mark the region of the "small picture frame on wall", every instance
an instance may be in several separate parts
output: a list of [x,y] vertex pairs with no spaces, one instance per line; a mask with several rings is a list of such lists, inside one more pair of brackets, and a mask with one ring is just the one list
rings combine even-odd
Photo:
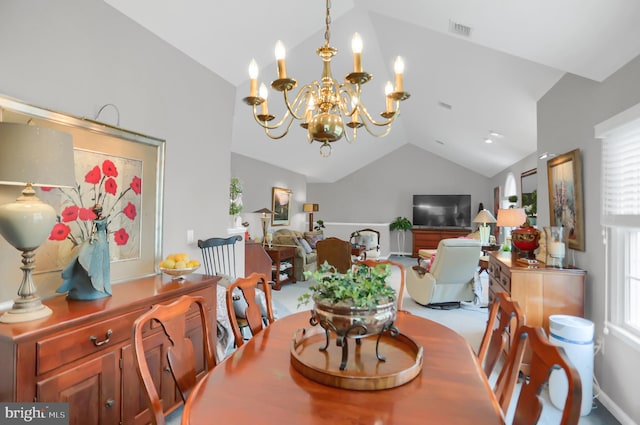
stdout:
[[563,226],[568,233],[569,248],[581,251],[585,251],[584,220],[583,209],[582,176],[580,150],[576,149],[567,153],[558,156],[548,161],[547,166],[550,219],[551,226]]
[[290,208],[292,196],[292,191],[288,189],[276,187],[272,187],[272,209],[273,213],[271,216],[271,226],[285,226],[289,225],[290,217]]

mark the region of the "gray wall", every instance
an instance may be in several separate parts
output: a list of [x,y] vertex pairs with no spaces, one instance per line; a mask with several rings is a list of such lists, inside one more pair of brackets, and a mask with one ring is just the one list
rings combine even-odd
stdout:
[[[399,216],[404,216],[412,220],[412,195],[417,194],[472,194],[472,219],[481,201],[487,208],[492,202],[492,187],[489,179],[431,153],[410,144],[406,144],[385,157],[365,167],[334,183],[309,183],[307,187],[308,197],[311,201],[320,205],[320,219],[331,222],[379,223],[389,223]],[[412,241],[411,233],[407,231],[404,252],[411,252]],[[392,235],[391,251],[397,251],[396,235]]]
[[[602,338],[603,332],[605,294],[604,290],[605,274],[604,249],[601,236],[600,211],[601,143],[594,138],[594,126],[640,102],[640,85],[637,80],[640,75],[640,57],[638,57],[602,83],[598,83],[571,75],[565,75],[538,103],[538,151],[562,154],[577,148],[581,150],[583,177],[585,230],[585,252],[574,251],[576,266],[587,270],[586,297],[586,317],[595,322],[597,339]],[[630,421],[640,424],[640,408],[636,393],[640,375],[638,347],[633,348],[611,333],[604,338],[604,349],[595,357],[595,374],[604,393],[599,399],[609,408]],[[538,199],[539,223],[549,225],[549,211],[546,162],[539,163]]]
[[[3,0],[0,9],[0,94],[18,99],[37,106],[77,116],[93,118],[101,106],[113,102],[119,109],[121,127],[166,140],[163,253],[187,252],[199,259],[200,253],[195,245],[187,245],[186,231],[193,228],[196,237],[226,235],[228,224],[228,190],[230,171],[229,164],[232,116],[235,89],[224,81],[107,5],[102,0],[69,0],[52,2],[47,0]],[[19,254],[4,239],[0,238],[0,266],[3,271],[3,283],[0,287],[0,302],[14,299],[20,281]],[[39,282],[41,294],[45,295],[59,286],[59,282]],[[105,114],[105,122],[116,124],[112,114]]]
[[[274,231],[280,228],[289,228],[303,231],[308,228],[308,214],[302,212],[303,203],[307,202],[306,177],[302,175],[238,154],[231,154],[231,175],[240,179],[243,190],[243,206],[242,219],[250,223],[249,230],[251,237],[262,236],[260,214],[255,214],[251,212],[264,208],[272,209],[272,187],[289,188],[292,192],[292,204],[290,208],[290,222],[288,226],[269,227],[268,231]],[[314,221],[318,216],[314,214]]]

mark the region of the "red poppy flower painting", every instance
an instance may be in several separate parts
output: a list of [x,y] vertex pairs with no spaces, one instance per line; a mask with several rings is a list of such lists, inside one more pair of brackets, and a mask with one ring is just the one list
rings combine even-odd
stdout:
[[[76,176],[80,179],[72,189],[53,189],[61,192],[61,208],[58,221],[50,233],[49,240],[69,244],[71,249],[90,239],[94,221],[97,217],[93,211],[94,204],[102,204],[102,215],[107,218],[107,229],[111,261],[140,258],[140,247],[141,217],[138,213],[141,207],[142,187],[142,161],[75,149]],[[44,190],[51,192],[51,187]]]

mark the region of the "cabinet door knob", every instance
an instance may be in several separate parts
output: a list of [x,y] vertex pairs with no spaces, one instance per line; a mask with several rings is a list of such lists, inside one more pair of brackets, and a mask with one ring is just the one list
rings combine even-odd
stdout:
[[108,399],[105,404],[106,407],[109,408],[113,407],[115,403],[115,400],[111,399]]
[[96,347],[101,346],[109,342],[110,341],[110,337],[113,333],[112,329],[108,329],[107,333],[106,331],[105,339],[101,341],[97,341],[97,337],[92,335],[89,339],[93,342]]

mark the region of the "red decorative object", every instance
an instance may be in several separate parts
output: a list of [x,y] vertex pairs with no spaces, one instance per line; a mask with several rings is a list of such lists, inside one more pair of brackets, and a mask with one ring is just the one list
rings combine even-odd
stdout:
[[521,227],[517,228],[512,231],[512,244],[521,252],[525,253],[526,258],[535,258],[534,250],[538,248],[540,235],[537,229],[530,225],[528,219]]

